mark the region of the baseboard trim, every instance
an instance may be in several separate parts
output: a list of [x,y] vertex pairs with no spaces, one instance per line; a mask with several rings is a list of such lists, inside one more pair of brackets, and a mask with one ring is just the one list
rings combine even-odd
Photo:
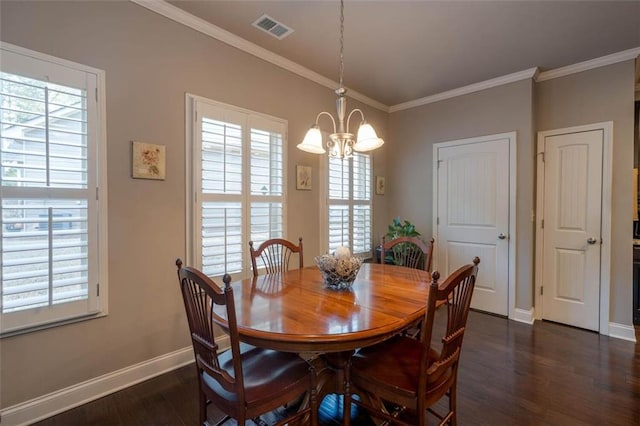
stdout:
[[510,319],[518,322],[525,323],[529,325],[533,325],[535,319],[534,314],[534,308],[532,307],[531,309],[527,310],[516,308],[514,310],[513,315]]
[[609,337],[617,338],[633,342],[636,342],[635,328],[633,326],[621,324],[610,322],[609,325]]
[[[1,410],[2,426],[13,426],[28,425],[89,402],[141,382],[189,364],[194,361],[193,348],[189,346],[119,370],[89,380],[33,399]],[[223,347],[225,342],[219,342]]]

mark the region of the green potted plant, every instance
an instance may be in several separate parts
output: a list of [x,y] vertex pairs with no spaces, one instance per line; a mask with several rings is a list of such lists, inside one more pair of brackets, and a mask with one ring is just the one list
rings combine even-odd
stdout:
[[388,227],[388,230],[386,236],[388,240],[394,239],[400,237],[418,237],[422,234],[416,231],[415,226],[407,220],[401,221],[400,216],[394,218],[392,222]]
[[[400,237],[420,237],[421,235],[412,223],[407,220],[402,221],[399,216],[393,219],[392,223],[388,225],[388,229],[386,235],[386,242]],[[390,264],[395,264],[393,253],[390,249],[385,252],[385,263]],[[381,250],[382,252],[381,245],[376,248],[376,260],[380,263]]]

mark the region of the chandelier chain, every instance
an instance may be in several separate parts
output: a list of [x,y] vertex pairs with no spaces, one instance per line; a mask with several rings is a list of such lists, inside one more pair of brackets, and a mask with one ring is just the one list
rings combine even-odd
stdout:
[[[323,137],[318,122],[321,117],[328,117],[333,125],[333,131],[326,142],[326,147],[331,158],[347,159],[353,156],[355,151],[367,152],[384,145],[384,141],[378,137],[372,126],[366,122],[363,111],[358,108],[354,109],[347,115],[347,105],[346,90],[343,85],[344,63],[344,0],[340,0],[340,47],[339,88],[334,91],[338,97],[336,101],[337,121],[330,112],[323,111],[318,114],[314,123],[305,136],[303,140],[297,147],[304,151],[317,154],[326,152],[323,143]],[[356,135],[350,131],[350,121],[354,114],[359,115],[361,120]]]
[[340,15],[340,62],[339,79],[340,79],[339,83],[339,87],[342,88],[343,86],[343,82],[344,60],[344,2],[345,1],[341,0]]

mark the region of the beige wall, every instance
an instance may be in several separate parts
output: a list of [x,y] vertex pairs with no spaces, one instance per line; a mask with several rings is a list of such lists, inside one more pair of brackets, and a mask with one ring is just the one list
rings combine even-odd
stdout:
[[633,162],[633,130],[634,60],[539,83],[523,81],[391,114],[389,125],[391,143],[387,147],[389,154],[386,167],[393,171],[387,185],[390,195],[387,205],[389,217],[399,215],[414,222],[424,235],[432,234],[432,143],[513,131],[517,132],[517,178],[516,215],[517,229],[516,268],[516,307],[527,310],[533,306],[534,274],[534,226],[531,220],[531,212],[535,210],[535,132],[606,121],[614,121],[613,163],[612,250],[610,312],[610,322],[631,325],[632,258],[631,243],[631,173]]
[[532,284],[533,266],[533,225],[530,218],[533,205],[535,143],[532,139],[533,129],[532,107],[533,95],[533,81],[527,80],[506,85],[459,97],[391,114],[389,126],[391,141],[388,148],[387,166],[393,173],[387,187],[391,195],[387,206],[391,217],[398,215],[413,222],[422,234],[428,236],[432,235],[432,167],[433,143],[515,131],[516,135],[517,171],[516,219],[518,240],[517,247],[516,307],[529,310],[532,305],[533,288]]
[[633,139],[634,87],[634,61],[631,60],[601,68],[539,83],[536,89],[536,112],[539,131],[555,129],[608,121],[613,121],[613,152],[612,233],[610,321],[627,325],[632,324],[632,197]]
[[[319,208],[318,156],[299,151],[295,147],[320,110],[335,111],[335,96],[332,91],[185,27],[129,2],[110,1],[106,2],[1,2],[0,39],[5,42],[98,68],[106,71],[109,207],[109,316],[2,340],[0,349],[2,394],[1,407],[6,407],[190,345],[174,264],[175,258],[185,256],[185,96],[186,92],[286,119],[289,123],[288,154],[288,175],[295,176],[295,164],[313,166],[313,191],[296,191],[293,178],[288,181],[288,235],[291,240],[303,235],[305,243],[305,264],[311,264],[319,251],[318,212]],[[165,181],[136,180],[130,179],[130,144],[133,139],[167,146],[167,177]],[[387,138],[387,114],[349,100],[349,108],[361,107],[382,138]],[[382,174],[385,169],[383,149],[374,159],[374,174]],[[385,214],[375,214],[377,229],[385,226],[378,218]],[[375,197],[376,211],[385,198]]]

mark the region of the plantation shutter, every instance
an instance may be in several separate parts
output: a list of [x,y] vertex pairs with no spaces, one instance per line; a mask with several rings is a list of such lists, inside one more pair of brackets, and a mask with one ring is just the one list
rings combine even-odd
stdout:
[[243,175],[242,140],[243,136],[242,117],[225,114],[221,111],[211,110],[208,115],[202,117],[201,135],[202,139],[201,154],[201,190],[202,194],[201,217],[201,270],[208,275],[221,275],[227,272],[232,273],[242,271],[242,196]]
[[272,119],[220,104],[201,101],[197,103],[200,132],[200,146],[195,149],[195,156],[201,158],[201,167],[195,173],[196,189],[201,195],[200,216],[196,222],[200,223],[200,238],[196,245],[203,272],[210,276],[219,276],[225,273],[244,273],[249,270],[248,241],[253,239],[255,247],[269,238],[284,238],[284,139],[286,124],[279,120]]
[[0,77],[0,172],[2,256],[1,261],[1,291],[2,333],[93,314],[99,312],[98,281],[98,225],[97,174],[98,118],[96,99],[97,75],[3,50]]
[[349,247],[354,254],[365,255],[371,254],[371,158],[369,154],[355,153],[352,158],[343,160],[329,157],[328,166],[328,251],[331,253],[341,246]]
[[372,208],[371,201],[371,159],[370,155],[355,154],[353,158],[353,229],[352,233],[353,243],[353,251],[356,253],[367,253],[371,251],[371,212]]
[[328,223],[329,231],[329,252],[332,253],[340,246],[351,247],[350,240],[350,206],[349,206],[351,182],[350,161],[333,158],[329,158],[329,163],[328,183],[329,193]]
[[251,201],[250,238],[254,243],[254,247],[258,247],[264,241],[274,238],[284,238],[283,221],[284,171],[283,138],[285,130],[283,124],[251,115],[250,119],[251,133],[251,143],[250,156],[251,170],[250,174],[251,184],[250,197]]

